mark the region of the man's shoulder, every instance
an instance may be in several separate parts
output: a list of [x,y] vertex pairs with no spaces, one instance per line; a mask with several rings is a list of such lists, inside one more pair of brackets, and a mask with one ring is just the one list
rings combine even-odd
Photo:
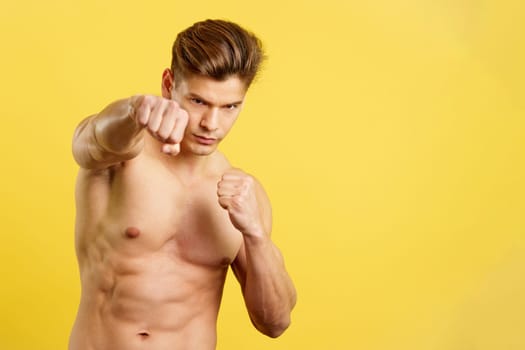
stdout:
[[78,172],[77,178],[77,182],[83,183],[98,182],[103,181],[105,182],[111,180],[116,172],[124,165],[121,164],[116,164],[106,168],[94,169],[80,168]]

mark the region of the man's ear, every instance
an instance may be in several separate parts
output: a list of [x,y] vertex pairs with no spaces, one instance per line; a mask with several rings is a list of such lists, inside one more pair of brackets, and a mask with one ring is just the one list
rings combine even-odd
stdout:
[[172,90],[174,87],[174,80],[172,72],[170,68],[166,68],[163,73],[162,78],[162,87],[161,85],[162,96],[167,99],[171,99],[172,97]]

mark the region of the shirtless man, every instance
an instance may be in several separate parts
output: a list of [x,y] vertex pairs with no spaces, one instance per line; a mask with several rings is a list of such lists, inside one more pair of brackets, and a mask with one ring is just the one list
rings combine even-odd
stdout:
[[262,56],[259,39],[235,24],[218,20],[208,20],[196,24],[179,34],[173,46],[172,67],[164,71],[162,77],[162,97],[139,95],[113,102],[99,113],[83,120],[76,129],[73,142],[73,155],[80,167],[76,189],[76,246],[82,290],[78,313],[70,338],[69,350],[192,350],[210,350],[216,348],[216,322],[226,275],[230,265],[239,282],[249,315],[255,327],[269,337],[278,337],[288,326],[296,298],[293,284],[285,269],[282,256],[270,237],[272,223],[270,203],[260,183],[252,176],[232,167],[217,147],[233,125],[242,107],[246,92],[256,73]]

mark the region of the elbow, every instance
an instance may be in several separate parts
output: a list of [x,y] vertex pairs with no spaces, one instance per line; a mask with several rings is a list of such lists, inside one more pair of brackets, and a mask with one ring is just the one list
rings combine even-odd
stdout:
[[72,153],[74,159],[78,166],[85,169],[91,169],[95,170],[101,168],[101,164],[92,157],[87,150],[87,146],[84,146],[74,142]]
[[285,325],[279,325],[275,326],[262,333],[269,337],[272,338],[277,338],[282,335],[289,326],[289,323]]
[[269,321],[264,320],[264,321],[257,322],[253,320],[252,321],[257,329],[262,333],[267,336],[272,338],[276,338],[282,335],[290,325],[290,317],[288,316],[280,319],[276,319]]
[[282,335],[289,327],[291,323],[291,312],[296,303],[296,296],[295,290],[290,300],[290,304],[281,306],[271,311],[267,309],[259,309],[258,312],[250,313],[250,318],[253,324],[260,332],[269,337],[276,338]]

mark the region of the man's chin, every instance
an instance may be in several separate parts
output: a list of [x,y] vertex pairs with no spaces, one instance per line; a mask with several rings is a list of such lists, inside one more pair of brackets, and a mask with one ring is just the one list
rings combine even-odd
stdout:
[[189,154],[196,156],[208,156],[212,154],[216,151],[217,147],[217,144],[211,145],[205,145],[193,144],[186,147],[185,148],[183,144],[182,150],[186,152],[183,152]]
[[197,156],[208,156],[214,153],[215,151],[215,149],[208,151],[204,151],[194,152],[193,154]]

